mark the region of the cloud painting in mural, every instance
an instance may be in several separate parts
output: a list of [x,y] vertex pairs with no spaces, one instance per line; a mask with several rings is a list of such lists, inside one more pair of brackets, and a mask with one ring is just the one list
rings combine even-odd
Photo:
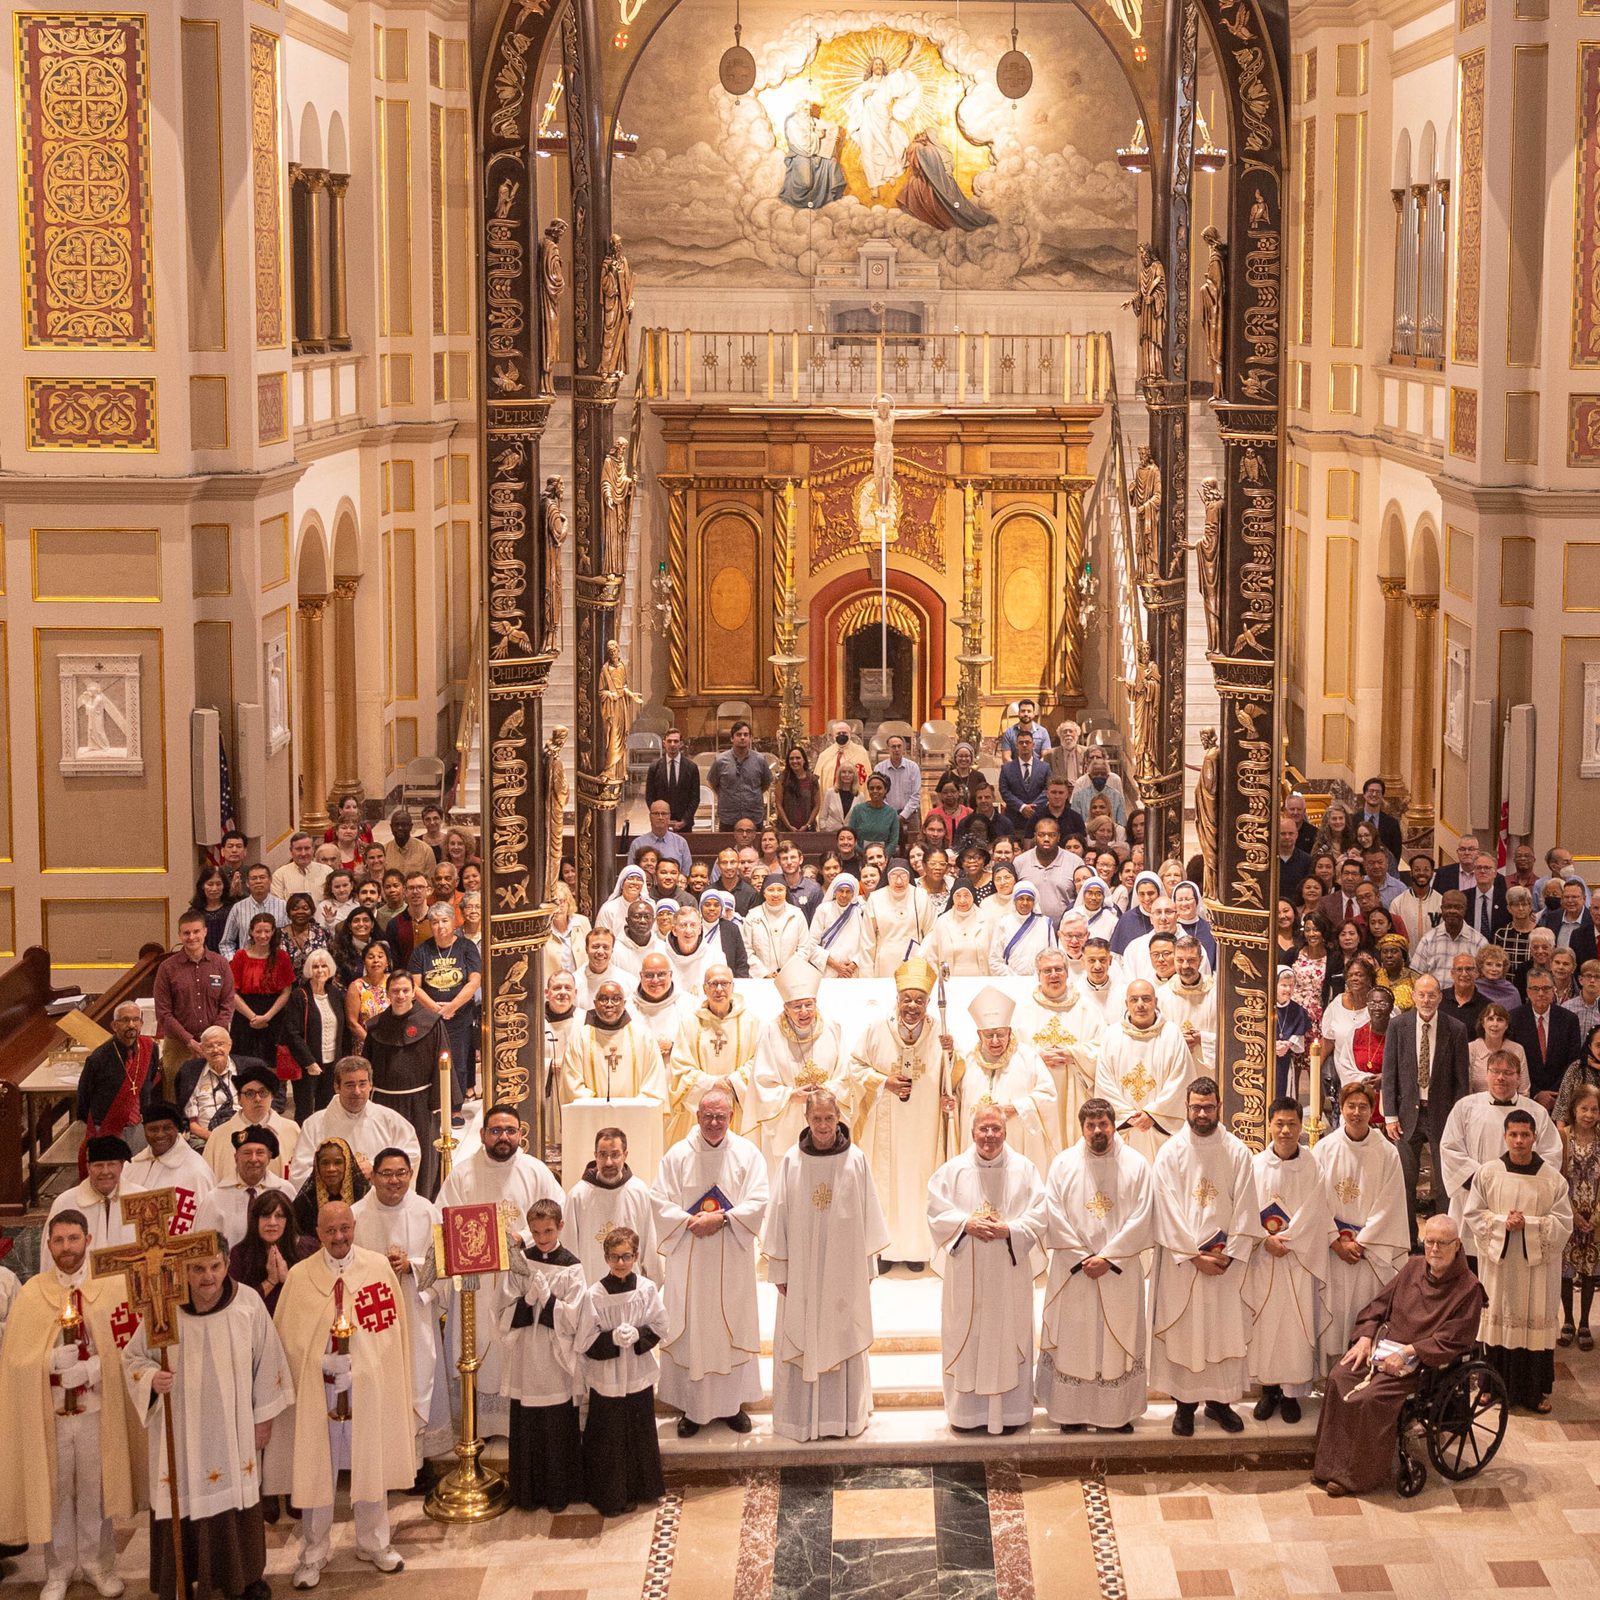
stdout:
[[621,123],[641,133],[640,153],[615,165],[615,212],[636,266],[649,281],[685,283],[737,271],[744,282],[809,280],[826,263],[853,262],[862,243],[884,239],[936,263],[947,286],[1118,289],[1132,281],[1137,214],[1135,185],[1115,162],[1116,132],[1136,116],[1131,94],[1092,27],[1075,11],[1060,12],[1028,47],[1036,69],[1035,91],[1019,105],[1005,101],[993,86],[993,63],[1009,42],[1009,6],[964,7],[963,26],[937,14],[852,11],[802,16],[776,6],[744,7],[745,38],[757,58],[756,88],[741,98],[726,95],[707,69],[703,93],[684,85],[683,63],[709,60],[695,42],[716,36],[721,10],[700,0],[686,0],[668,18],[630,80]]

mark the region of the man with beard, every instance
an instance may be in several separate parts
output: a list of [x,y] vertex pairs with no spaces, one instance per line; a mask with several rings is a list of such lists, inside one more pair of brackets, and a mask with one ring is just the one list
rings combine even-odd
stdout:
[[141,1033],[142,1011],[137,1001],[125,1001],[114,1007],[111,1036],[86,1057],[77,1085],[76,1114],[84,1123],[86,1139],[101,1134],[123,1137],[140,1126],[142,1109],[153,1099],[163,1098],[162,1072],[153,1069],[155,1042]]
[[635,1018],[656,1040],[664,1067],[670,1072],[671,1053],[680,1029],[693,1010],[692,1000],[687,1000],[674,980],[672,968],[666,956],[658,948],[644,957],[639,973],[639,986],[634,995],[631,1009]]
[[567,1053],[582,1019],[576,1005],[577,986],[573,975],[562,969],[554,969],[546,978],[544,996],[544,1021],[546,1057],[542,1095],[545,1154],[559,1153],[562,1143],[561,1109],[564,1102],[562,1087]]
[[734,993],[732,969],[720,962],[706,968],[703,981],[704,998],[698,1008],[681,1023],[672,1051],[667,1141],[672,1144],[687,1136],[701,1097],[714,1085],[727,1091],[734,1109],[734,1125],[739,1123],[738,1109],[747,1094],[750,1061],[754,1055],[761,1025],[742,997]]
[[410,1120],[389,1107],[372,1101],[372,1068],[368,1061],[358,1056],[344,1056],[333,1067],[335,1100],[306,1120],[287,1177],[298,1188],[311,1173],[318,1146],[330,1139],[342,1139],[348,1146],[363,1176],[370,1181],[372,1160],[380,1150],[394,1145],[406,1151],[414,1166],[420,1165],[421,1139]]
[[1215,979],[1203,972],[1204,953],[1200,942],[1192,936],[1180,935],[1173,944],[1175,969],[1161,1002],[1164,1013],[1178,1026],[1197,1066],[1207,1072],[1215,1071],[1217,1055],[1217,1032]]
[[1033,1277],[1042,1266],[1040,1198],[1044,1189],[1034,1162],[1007,1147],[1007,1120],[998,1105],[979,1106],[972,1114],[969,1148],[934,1172],[928,1186],[928,1227],[939,1252],[936,1265],[942,1278],[941,1341],[945,1410],[953,1432],[1010,1435],[1030,1423],[1033,1408]]
[[927,1220],[927,1185],[947,1148],[955,1144],[955,1130],[946,1122],[955,1112],[954,1084],[948,1080],[954,1040],[938,1031],[927,1018],[928,998],[938,978],[929,963],[918,956],[896,968],[896,1015],[876,1021],[858,1038],[850,1066],[861,1146],[869,1164],[890,1231],[890,1243],[880,1264],[885,1271],[896,1260],[920,1273],[932,1252]]
[[1054,1082],[1031,1048],[1019,1040],[1011,1025],[1015,1004],[1011,997],[993,985],[987,985],[968,1003],[968,1012],[978,1033],[976,1049],[958,1054],[953,1074],[957,1098],[957,1127],[970,1127],[974,1111],[989,1104],[998,1107],[1007,1121],[1007,1145],[1034,1162],[1042,1182],[1059,1147],[1059,1116]]
[[651,1032],[629,1014],[620,982],[610,980],[600,983],[587,1019],[579,1027],[567,1050],[563,1074],[564,1103],[580,1099],[612,1100],[637,1097],[651,1099],[665,1109],[667,1098],[667,1077],[657,1043]]
[[1177,1403],[1171,1429],[1179,1438],[1192,1436],[1197,1405],[1204,1400],[1207,1416],[1228,1433],[1242,1432],[1243,1423],[1231,1406],[1245,1391],[1248,1325],[1243,1289],[1251,1253],[1264,1231],[1259,1214],[1250,1149],[1219,1125],[1220,1095],[1214,1079],[1198,1077],[1188,1086],[1185,1102],[1186,1125],[1164,1146],[1154,1162],[1157,1254],[1151,1285],[1151,1386],[1170,1394]]
[[1116,1137],[1114,1109],[1104,1099],[1090,1098],[1079,1107],[1080,1139],[1053,1161],[1040,1202],[1039,1235],[1050,1259],[1035,1381],[1036,1399],[1066,1434],[1090,1428],[1127,1434],[1147,1407],[1146,1351],[1149,1333],[1141,1254],[1154,1246],[1154,1193],[1151,1166]]
[[[371,1064],[374,1103],[404,1118],[411,1128],[421,1156],[417,1166],[417,1191],[429,1199],[439,1190],[440,1166],[434,1143],[444,1116],[451,1114],[439,1105],[439,1053],[449,1049],[453,1062],[459,1042],[451,1039],[444,1017],[435,1007],[417,1004],[418,992],[411,972],[391,971],[386,984],[390,1006],[368,1022],[367,1051]],[[414,960],[427,948],[421,945]]]
[[630,1228],[638,1237],[639,1261],[658,1273],[654,1204],[649,1187],[628,1167],[628,1138],[621,1128],[603,1127],[596,1132],[593,1157],[567,1195],[564,1231],[567,1244],[580,1261],[586,1285],[598,1282],[607,1272],[604,1240],[616,1227]]
[[782,1156],[772,1188],[763,1246],[769,1277],[779,1294],[773,1340],[773,1432],[797,1440],[856,1436],[865,1429],[873,1407],[868,1352],[874,1338],[870,1299],[875,1256],[887,1246],[889,1235],[867,1164],[839,1116],[839,1102],[830,1088],[818,1087],[806,1098],[804,1131]]
[[1070,983],[1067,958],[1063,951],[1051,949],[1040,954],[1036,967],[1037,988],[1017,1004],[1012,1020],[1013,1033],[1034,1050],[1055,1084],[1058,1115],[1057,1143],[1063,1149],[1081,1138],[1079,1110],[1093,1094],[1102,1026],[1100,1016],[1083,1004],[1078,990]]
[[1159,1012],[1154,984],[1141,978],[1127,986],[1125,1012],[1118,1025],[1103,1032],[1095,1093],[1112,1105],[1119,1127],[1130,1147],[1153,1163],[1161,1147],[1184,1123],[1187,1087],[1194,1063],[1180,1030]]

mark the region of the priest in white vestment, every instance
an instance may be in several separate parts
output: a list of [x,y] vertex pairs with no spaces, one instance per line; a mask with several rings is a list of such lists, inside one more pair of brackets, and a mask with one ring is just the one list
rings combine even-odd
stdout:
[[616,983],[626,999],[635,987],[635,976],[614,961],[614,941],[610,931],[593,927],[585,937],[585,962],[574,975],[577,992],[577,1005],[582,1014],[594,1009],[601,988],[608,983]]
[[768,1276],[779,1292],[773,1339],[773,1432],[800,1441],[829,1437],[852,1437],[864,1431],[873,1408],[868,1354],[874,1338],[870,1297],[876,1257],[888,1244],[888,1231],[866,1161],[839,1117],[839,1102],[831,1090],[820,1086],[806,1100],[804,1130],[782,1157],[772,1187],[763,1243]]
[[1189,1047],[1197,1069],[1210,1074],[1215,1072],[1217,1063],[1217,994],[1215,977],[1200,971],[1205,952],[1199,940],[1190,935],[1179,935],[1174,944],[1175,975],[1165,987],[1161,1000],[1162,1013],[1177,1025]]
[[142,1325],[123,1352],[124,1376],[135,1413],[145,1421],[149,1481],[161,1487],[152,1498],[151,1550],[156,1592],[165,1600],[175,1600],[176,1582],[171,1539],[164,1404],[172,1407],[187,1580],[244,1600],[267,1600],[265,1527],[261,1516],[259,1452],[268,1446],[275,1418],[295,1403],[294,1382],[280,1339],[258,1293],[229,1279],[225,1244],[215,1255],[187,1262],[188,1304],[179,1307],[177,1344],[165,1353],[170,1371],[148,1347]]
[[707,967],[703,978],[704,999],[680,1026],[671,1057],[666,1140],[670,1145],[685,1137],[693,1125],[695,1111],[704,1093],[715,1084],[731,1093],[736,1131],[741,1125],[740,1109],[747,1095],[750,1063],[754,1056],[761,1023],[742,995],[735,994],[732,969],[720,961]]
[[215,1176],[203,1156],[183,1137],[186,1122],[178,1106],[156,1100],[146,1105],[141,1120],[147,1147],[128,1162],[127,1175],[137,1187],[146,1190],[174,1189],[177,1206],[168,1228],[171,1235],[186,1235],[194,1229],[199,1208],[215,1185]]
[[1534,1118],[1536,1152],[1543,1161],[1561,1168],[1562,1154],[1559,1132],[1547,1112],[1532,1099],[1518,1093],[1519,1067],[1506,1052],[1491,1052],[1485,1064],[1488,1090],[1463,1096],[1450,1111],[1439,1146],[1443,1188],[1449,1199],[1450,1215],[1462,1229],[1463,1247],[1471,1259],[1476,1251],[1476,1239],[1465,1230],[1464,1219],[1472,1181],[1484,1163],[1497,1159],[1504,1151],[1505,1115],[1512,1109],[1526,1110]]
[[804,913],[787,900],[788,887],[781,872],[773,871],[762,883],[762,901],[745,915],[743,925],[751,976],[755,978],[770,978],[793,956],[801,950],[808,937],[808,925]]
[[1124,1017],[1126,982],[1121,972],[1119,963],[1107,939],[1091,935],[1084,945],[1084,974],[1080,986],[1080,995],[1087,1012],[1098,1015],[1102,1029],[1106,1031],[1121,1023]]
[[935,1169],[959,1145],[953,1122],[956,1103],[953,1085],[948,1081],[954,1041],[928,1017],[928,999],[937,979],[929,962],[917,956],[895,970],[896,1010],[894,1017],[878,1020],[857,1038],[851,1064],[853,1113],[861,1130],[860,1138],[889,1228],[891,1238],[881,1265],[903,1261],[915,1271],[923,1271],[933,1250],[927,1222],[927,1185]]
[[433,1233],[441,1220],[439,1207],[412,1189],[413,1169],[408,1156],[394,1147],[379,1153],[374,1163],[372,1187],[353,1207],[356,1245],[386,1257],[400,1285],[411,1332],[412,1393],[417,1422],[418,1486],[422,1486],[426,1460],[447,1453],[454,1441],[448,1374],[439,1318],[449,1296],[449,1280],[438,1278]]
[[1371,1125],[1375,1097],[1369,1080],[1359,1078],[1343,1086],[1340,1095],[1341,1127],[1319,1140],[1312,1154],[1325,1183],[1335,1231],[1326,1268],[1322,1349],[1327,1365],[1341,1358],[1348,1347],[1361,1310],[1397,1275],[1409,1253],[1409,1223],[1406,1187],[1399,1156],[1390,1138]]
[[928,1226],[938,1252],[934,1263],[942,1278],[941,1339],[945,1409],[952,1430],[960,1433],[1013,1434],[1030,1423],[1033,1411],[1033,1279],[1044,1265],[1038,1202],[1044,1189],[1035,1163],[1007,1146],[1008,1121],[998,1106],[977,1107],[970,1128],[970,1147],[935,1171],[928,1185]]
[[680,1028],[695,1009],[695,998],[684,993],[674,979],[671,966],[665,954],[658,949],[646,954],[641,964],[638,987],[629,1006],[631,1014],[655,1039],[664,1066],[670,1077],[670,1056]]
[[543,1021],[546,1054],[542,1092],[542,1108],[544,1112],[543,1150],[535,1153],[557,1160],[562,1144],[562,1107],[565,1102],[564,1086],[567,1052],[583,1020],[576,1003],[576,983],[572,972],[555,967],[545,979]]
[[765,1165],[755,1144],[730,1131],[732,1100],[725,1090],[711,1087],[700,1099],[694,1129],[664,1154],[653,1186],[669,1331],[661,1346],[660,1399],[680,1410],[679,1437],[690,1437],[705,1423],[721,1419],[736,1433],[749,1433],[752,1424],[742,1405],[761,1398],[755,1254],[769,1197]]
[[842,1051],[838,1022],[819,1016],[816,998],[822,974],[801,956],[795,955],[777,972],[774,982],[783,1006],[780,1014],[762,1027],[750,1070],[741,1130],[761,1148],[771,1184],[778,1166],[806,1127],[808,1095],[826,1086],[841,1103],[847,1103],[848,1062]]
[[95,1249],[118,1247],[136,1242],[135,1228],[123,1221],[120,1201],[124,1195],[143,1192],[142,1187],[132,1176],[128,1169],[132,1153],[126,1142],[117,1135],[97,1135],[85,1140],[86,1177],[57,1196],[50,1206],[47,1222],[64,1210],[78,1211],[86,1218]]
[[[597,1283],[608,1271],[603,1245],[605,1237],[616,1227],[630,1228],[639,1238],[638,1265],[648,1278],[659,1278],[660,1268],[657,1258],[654,1199],[649,1188],[628,1166],[628,1136],[620,1127],[602,1127],[596,1132],[593,1156],[567,1194],[562,1243],[578,1258],[586,1285]],[[578,1151],[570,1152],[575,1164]]]
[[1036,1399],[1065,1433],[1081,1432],[1086,1428],[1125,1433],[1146,1410],[1148,1323],[1142,1253],[1154,1246],[1154,1189],[1151,1165],[1116,1136],[1114,1112],[1108,1102],[1091,1097],[1079,1107],[1080,1139],[1053,1161],[1039,1204],[1041,1238],[1050,1258],[1035,1382]]
[[[289,1494],[302,1511],[302,1542],[292,1580],[296,1589],[316,1588],[330,1552],[339,1469],[348,1466],[357,1558],[385,1574],[401,1570],[405,1563],[391,1545],[387,1493],[412,1487],[416,1473],[409,1331],[397,1280],[385,1257],[354,1245],[355,1219],[349,1205],[337,1201],[323,1204],[316,1221],[320,1250],[290,1268],[273,1317],[294,1379],[297,1402],[274,1427],[263,1464],[265,1493]],[[331,1331],[341,1314],[350,1326],[347,1351],[337,1351]],[[345,1401],[349,1421],[334,1417]]]
[[612,978],[600,984],[587,1017],[569,1043],[563,1068],[562,1099],[564,1104],[579,1099],[647,1098],[666,1106],[668,1077],[656,1039],[639,1021],[630,1015],[623,986]]
[[915,954],[934,926],[935,910],[925,890],[912,883],[908,862],[898,857],[888,862],[885,885],[868,896],[863,916],[860,952],[860,976],[887,978]]
[[380,1150],[392,1146],[404,1149],[415,1167],[419,1165],[421,1153],[416,1132],[410,1121],[389,1107],[371,1102],[372,1074],[370,1063],[358,1056],[346,1056],[336,1062],[333,1071],[335,1099],[305,1120],[287,1176],[297,1190],[311,1173],[317,1147],[328,1139],[342,1139],[348,1146],[363,1176],[369,1179],[372,1159]]
[[1017,1037],[1011,1023],[1017,1005],[1013,998],[993,985],[986,985],[968,1004],[969,1015],[977,1030],[976,1049],[956,1056],[957,1128],[969,1131],[973,1112],[982,1105],[997,1105],[1007,1119],[1007,1146],[1033,1161],[1043,1182],[1060,1147],[1055,1083],[1031,1049]]
[[1302,1122],[1298,1100],[1290,1097],[1274,1101],[1268,1111],[1269,1146],[1253,1157],[1256,1200],[1265,1237],[1251,1259],[1245,1286],[1245,1302],[1251,1317],[1249,1375],[1262,1389],[1253,1413],[1257,1421],[1267,1421],[1280,1410],[1285,1423],[1300,1422],[1302,1401],[1319,1369],[1323,1296],[1334,1229],[1327,1186],[1312,1154],[1300,1144]]
[[1511,1403],[1538,1414],[1549,1413],[1555,1378],[1554,1351],[1559,1328],[1563,1249],[1573,1230],[1573,1213],[1568,1187],[1559,1166],[1543,1161],[1535,1150],[1535,1124],[1530,1112],[1512,1108],[1503,1121],[1505,1153],[1483,1165],[1473,1181],[1466,1209],[1466,1229],[1473,1242],[1488,1303],[1481,1317],[1479,1333],[1486,1359],[1501,1373]]
[[1184,1127],[1186,1089],[1196,1072],[1194,1061],[1179,1029],[1159,1010],[1155,985],[1141,978],[1127,986],[1124,1015],[1102,1033],[1095,1092],[1111,1104],[1117,1116],[1118,1127],[1129,1147],[1153,1162],[1165,1142]]
[[1070,980],[1066,954],[1053,948],[1040,955],[1036,965],[1037,988],[1018,1003],[1012,1019],[1013,1034],[1035,1051],[1055,1084],[1058,1117],[1057,1146],[1064,1150],[1082,1137],[1078,1111],[1094,1095],[1102,1026],[1100,1016],[1083,1004],[1077,988]]
[[1189,1084],[1185,1101],[1186,1126],[1164,1145],[1154,1164],[1157,1253],[1151,1283],[1151,1384],[1177,1402],[1172,1427],[1178,1437],[1192,1436],[1196,1408],[1203,1400],[1208,1417],[1230,1434],[1242,1431],[1243,1421],[1231,1407],[1244,1393],[1247,1371],[1248,1318],[1243,1297],[1250,1255],[1264,1234],[1257,1206],[1251,1151],[1220,1124],[1220,1095],[1215,1081],[1202,1076]]

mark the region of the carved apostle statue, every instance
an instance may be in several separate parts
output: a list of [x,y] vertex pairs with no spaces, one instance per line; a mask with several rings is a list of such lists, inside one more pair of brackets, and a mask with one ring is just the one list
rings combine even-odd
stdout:
[[568,796],[568,782],[561,757],[568,735],[567,726],[556,724],[543,747],[546,866],[543,888],[544,903],[553,903],[556,887],[559,883],[563,846],[564,815]]
[[1223,506],[1223,494],[1218,479],[1206,478],[1201,481],[1199,492],[1203,508],[1203,522],[1200,537],[1188,543],[1187,548],[1198,555],[1199,562],[1199,585],[1207,626],[1207,649],[1214,654],[1221,651],[1221,522]]
[[1206,337],[1207,354],[1212,374],[1214,399],[1224,398],[1224,378],[1226,301],[1227,244],[1214,226],[1207,226],[1202,233],[1202,240],[1209,246],[1209,254],[1200,290],[1202,326]]
[[1161,474],[1148,446],[1140,446],[1139,464],[1129,491],[1130,505],[1135,520],[1136,554],[1139,570],[1134,576],[1138,582],[1155,582],[1162,577],[1159,537],[1162,511],[1163,489]]
[[544,230],[538,253],[538,292],[540,323],[539,370],[541,394],[548,396],[555,393],[554,375],[560,349],[560,305],[567,281],[560,244],[568,228],[565,220],[557,217]]
[[604,764],[600,775],[603,780],[622,782],[627,774],[627,740],[643,698],[629,687],[627,665],[622,659],[618,642],[613,638],[606,644],[606,661],[600,672],[599,684],[601,717],[605,735]]
[[1167,284],[1165,268],[1147,242],[1138,246],[1138,270],[1135,296],[1124,305],[1137,316],[1139,331],[1139,377],[1141,382],[1160,381],[1165,378],[1165,345],[1167,325]]
[[626,371],[631,320],[634,307],[634,274],[622,251],[620,236],[613,234],[607,247],[601,270],[601,374],[619,377]]
[[563,593],[561,559],[561,551],[568,535],[568,519],[563,507],[564,485],[560,476],[549,476],[541,495],[541,529],[545,550],[545,586],[543,600],[543,647],[547,652],[555,649],[559,638]]
[[600,477],[602,512],[601,575],[620,580],[625,573],[628,535],[635,481],[628,469],[628,439],[620,436],[613,443],[602,465]]
[[1148,642],[1141,639],[1137,647],[1137,665],[1127,684],[1128,709],[1130,722],[1129,735],[1135,758],[1135,774],[1142,786],[1156,776],[1155,726],[1161,709],[1161,674],[1152,659]]
[[1206,727],[1199,732],[1203,753],[1195,788],[1195,818],[1203,865],[1203,893],[1214,900],[1217,896],[1218,816],[1219,751],[1216,728]]

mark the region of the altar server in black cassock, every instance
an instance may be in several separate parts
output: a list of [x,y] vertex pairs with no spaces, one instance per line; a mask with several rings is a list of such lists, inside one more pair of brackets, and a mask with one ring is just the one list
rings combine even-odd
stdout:
[[366,1051],[372,1070],[372,1100],[405,1118],[415,1131],[420,1150],[414,1187],[417,1193],[428,1199],[436,1198],[440,1183],[439,1157],[433,1141],[438,1137],[439,1055],[448,1045],[446,1026],[437,1013],[415,1003],[412,976],[404,971],[391,973],[388,979],[389,1008],[368,1023]]

